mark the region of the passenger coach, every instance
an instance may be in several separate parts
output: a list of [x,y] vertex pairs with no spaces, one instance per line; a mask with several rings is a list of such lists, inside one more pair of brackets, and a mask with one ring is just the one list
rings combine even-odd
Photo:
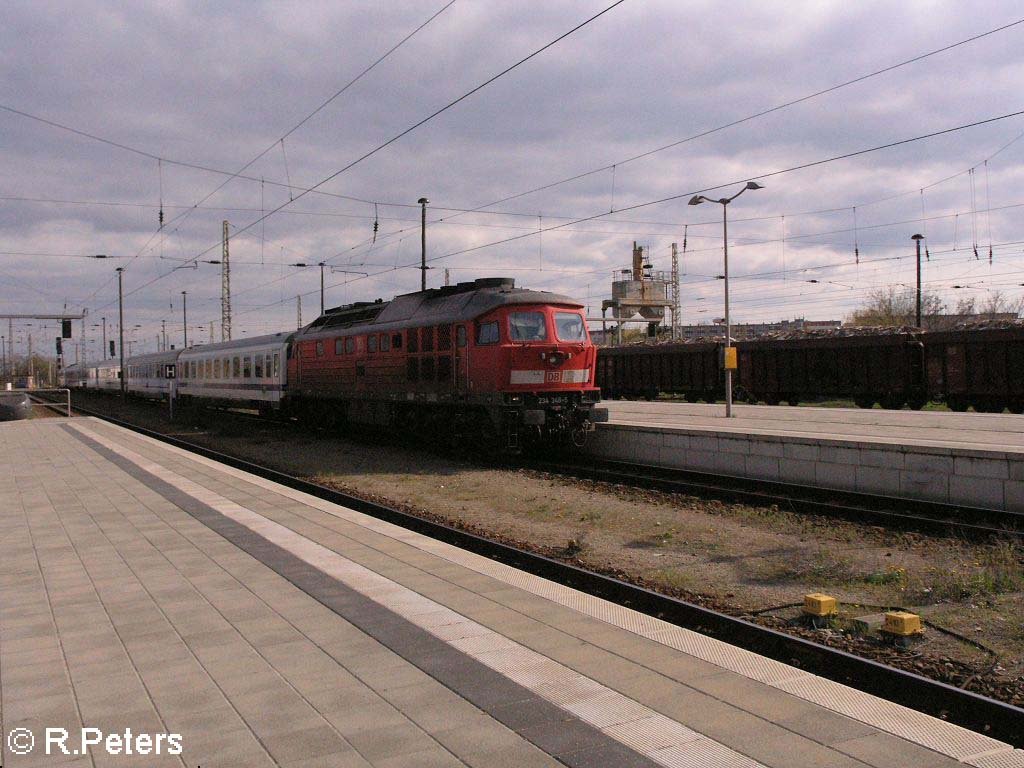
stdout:
[[185,401],[195,401],[214,406],[253,408],[265,413],[279,409],[287,386],[287,352],[293,333],[277,333],[263,336],[224,342],[190,348],[181,352],[177,366],[177,395]]

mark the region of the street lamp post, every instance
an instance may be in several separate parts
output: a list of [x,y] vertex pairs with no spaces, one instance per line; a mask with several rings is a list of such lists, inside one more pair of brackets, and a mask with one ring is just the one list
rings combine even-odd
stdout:
[[732,417],[733,394],[732,389],[732,373],[735,363],[729,351],[732,346],[729,301],[728,241],[727,222],[727,206],[745,191],[762,189],[763,185],[750,180],[744,187],[731,197],[714,200],[703,195],[697,195],[690,199],[689,205],[697,205],[703,202],[712,202],[722,204],[723,212],[724,304],[726,334],[724,360],[726,379],[726,418]]
[[124,327],[123,304],[123,267],[116,268],[118,276],[119,333],[120,378],[120,390],[122,401],[126,399],[125,375],[124,356]]
[[915,240],[916,248],[916,328],[922,328],[922,303],[921,280],[921,241],[925,237],[920,234],[914,234],[911,239]]
[[181,293],[183,297],[183,329],[184,343],[183,348],[188,349],[187,324],[187,291],[183,290]]

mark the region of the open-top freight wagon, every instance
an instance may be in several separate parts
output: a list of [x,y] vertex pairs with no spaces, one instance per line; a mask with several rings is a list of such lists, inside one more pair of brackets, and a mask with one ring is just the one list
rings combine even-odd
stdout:
[[[911,329],[892,329],[836,335],[809,335],[795,338],[754,340],[737,342],[738,367],[733,378],[735,400],[773,404],[832,399],[851,400],[861,407],[921,408],[929,401],[946,402],[952,410],[962,411],[973,405],[976,411],[1001,412],[1005,407],[1016,413],[1024,412],[1024,323],[994,326],[977,325],[946,331],[923,332]],[[606,397],[656,397],[662,393],[683,396],[688,402],[723,400],[722,342],[701,342],[605,347],[598,350],[597,382]]]

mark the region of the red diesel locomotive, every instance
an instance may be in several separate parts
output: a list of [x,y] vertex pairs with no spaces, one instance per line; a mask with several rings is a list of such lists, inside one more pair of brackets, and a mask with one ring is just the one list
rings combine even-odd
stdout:
[[336,421],[404,430],[456,445],[472,441],[515,452],[536,444],[569,443],[580,447],[596,422],[608,419],[606,409],[596,407],[601,392],[595,385],[596,350],[589,337],[581,304],[562,295],[517,288],[509,278],[488,278],[394,297],[391,301],[362,302],[330,310],[293,336],[288,359],[288,394],[282,406],[290,415],[322,424]]

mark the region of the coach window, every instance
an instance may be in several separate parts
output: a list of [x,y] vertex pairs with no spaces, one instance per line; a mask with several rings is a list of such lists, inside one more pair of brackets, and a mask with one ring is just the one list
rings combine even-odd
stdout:
[[263,379],[263,355],[256,355],[254,358],[254,375],[256,379]]
[[355,341],[355,337],[351,336],[345,338],[345,354],[354,354],[356,345]]
[[324,354],[324,346],[323,341],[316,341],[316,356],[321,358]]
[[264,374],[265,378],[271,378],[272,374],[272,359],[270,353],[266,353],[264,359]]
[[386,352],[390,350],[390,336],[387,334],[380,334],[380,352]]
[[416,353],[419,347],[418,340],[419,329],[411,329],[407,331],[407,351],[410,353]]
[[216,380],[221,378],[221,359],[218,358],[213,361],[213,376]]
[[367,337],[367,353],[376,353],[378,348],[378,336],[374,334]]
[[344,353],[344,340],[341,336],[335,339],[334,348],[334,353],[337,357]]
[[463,325],[458,325],[456,332],[456,343],[458,348],[463,348],[467,346],[467,336],[466,327]]
[[233,373],[233,378],[239,378],[241,375],[241,359],[238,357],[234,357],[232,365]]
[[391,344],[393,349],[398,350],[402,348],[402,333],[396,333],[391,335]]
[[190,378],[194,379],[198,378],[197,369],[197,361],[192,361],[190,364]]
[[243,360],[243,378],[249,379],[252,375],[252,361],[250,356],[245,356]]
[[273,375],[275,378],[279,378],[280,368],[280,357],[279,353],[273,353]]
[[499,325],[497,321],[492,321],[478,324],[476,344],[481,345],[487,345],[499,343]]

